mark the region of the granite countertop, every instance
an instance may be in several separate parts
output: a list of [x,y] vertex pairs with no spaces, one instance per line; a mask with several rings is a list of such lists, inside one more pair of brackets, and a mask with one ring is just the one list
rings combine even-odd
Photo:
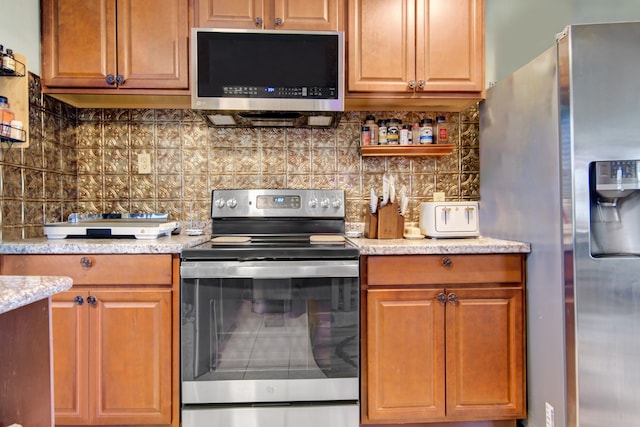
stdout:
[[405,239],[383,239],[349,238],[350,242],[360,249],[361,255],[404,255],[427,254],[484,254],[507,253],[528,253],[532,250],[529,243],[504,240],[480,236],[476,238],[464,238],[434,239],[426,238],[413,240]]
[[179,254],[182,249],[195,246],[210,241],[210,236],[206,234],[198,236],[190,236],[185,233],[178,235],[163,236],[156,239],[84,239],[80,238],[58,239],[37,238],[0,242],[0,254],[97,254],[101,253],[118,254],[149,254],[172,253]]
[[29,304],[43,299],[60,292],[70,289],[72,285],[72,278],[63,276],[14,276],[0,275],[0,314]]

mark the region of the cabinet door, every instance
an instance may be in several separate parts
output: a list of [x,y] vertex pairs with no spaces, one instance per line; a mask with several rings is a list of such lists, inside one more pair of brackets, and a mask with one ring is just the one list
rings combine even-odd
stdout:
[[483,89],[484,81],[484,0],[417,0],[416,79],[419,83],[417,91],[479,92]]
[[256,20],[264,21],[264,15],[263,0],[197,0],[196,5],[196,15],[197,27],[216,28],[237,28],[254,29],[262,27],[262,23],[258,24]]
[[415,0],[348,0],[348,91],[393,92],[413,92],[409,89],[408,82],[415,79],[415,16]]
[[95,297],[96,303],[89,306],[91,323],[89,359],[91,392],[95,397],[92,401],[97,424],[170,424],[172,404],[172,345],[171,290],[156,289],[148,290],[137,289],[133,291],[108,290],[90,291],[90,297]]
[[[282,23],[278,25],[274,23],[275,28],[287,30],[329,30],[337,31],[340,27],[339,23],[340,11],[343,7],[342,0],[274,0],[275,20],[280,19]],[[272,23],[265,23],[268,27]]]
[[72,289],[53,296],[51,305],[52,319],[53,370],[54,380],[54,407],[56,424],[88,424],[90,419],[89,410],[88,375],[88,336],[89,312],[86,306],[86,291]]
[[42,0],[41,5],[42,33],[42,75],[43,85],[49,87],[65,87],[110,88],[106,81],[107,74],[117,74],[116,57],[116,41],[115,0]]
[[188,39],[189,35],[188,12],[188,3],[184,0],[117,0],[117,20],[118,74],[125,80],[119,87],[123,89],[188,89]]
[[523,290],[519,288],[465,289],[461,288],[447,289],[448,300],[446,311],[446,334],[447,416],[454,419],[474,420],[508,418],[525,418],[525,359]]
[[368,289],[367,294],[367,340],[368,418],[373,422],[379,421],[404,423],[421,422],[430,418],[443,418],[445,414],[444,306],[436,297],[442,290],[399,289],[395,290],[378,289],[374,290]]

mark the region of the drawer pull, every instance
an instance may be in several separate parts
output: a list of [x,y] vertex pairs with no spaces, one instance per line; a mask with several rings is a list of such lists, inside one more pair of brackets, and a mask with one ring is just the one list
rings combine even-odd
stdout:
[[81,296],[76,296],[74,299],[74,303],[77,305],[83,305],[84,303],[84,298]]
[[447,269],[451,268],[453,265],[453,264],[452,260],[448,257],[443,257],[441,262],[443,267]]
[[83,267],[88,268],[92,267],[92,260],[88,257],[82,257],[80,261],[80,263]]
[[96,297],[92,296],[88,296],[87,299],[87,303],[94,306],[97,304],[97,300]]

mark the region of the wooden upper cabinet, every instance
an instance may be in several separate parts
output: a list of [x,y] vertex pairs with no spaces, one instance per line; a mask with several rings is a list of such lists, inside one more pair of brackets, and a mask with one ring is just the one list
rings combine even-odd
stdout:
[[340,20],[343,14],[343,0],[237,0],[232,2],[227,0],[198,0],[196,4],[196,18],[198,27],[226,28],[257,29],[308,30],[338,30],[342,27]]
[[188,0],[42,0],[42,77],[45,88],[131,89],[136,90],[159,89],[188,89]]
[[419,96],[423,94],[442,92],[482,92],[484,83],[484,0],[388,0],[382,1],[348,0],[348,90],[354,92],[397,92]]

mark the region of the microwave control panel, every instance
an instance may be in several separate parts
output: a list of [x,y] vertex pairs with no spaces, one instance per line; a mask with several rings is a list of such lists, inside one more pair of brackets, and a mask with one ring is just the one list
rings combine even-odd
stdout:
[[311,98],[318,99],[337,99],[337,88],[329,87],[279,87],[271,86],[267,87],[263,86],[223,86],[223,97],[239,97],[262,98],[271,98],[280,99],[284,98],[299,99],[307,99]]

